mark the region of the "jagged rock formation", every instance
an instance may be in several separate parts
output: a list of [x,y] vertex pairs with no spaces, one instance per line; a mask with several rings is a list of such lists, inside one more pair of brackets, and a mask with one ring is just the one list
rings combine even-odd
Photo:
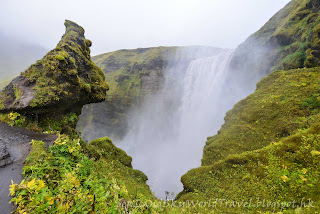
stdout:
[[10,155],[7,150],[6,147],[6,146],[0,144],[0,167],[4,167],[9,164],[13,163],[12,162]]
[[[83,108],[78,125],[78,129],[82,134],[83,139],[90,141],[98,137],[108,136],[112,138],[121,138],[127,133],[128,127],[129,111],[139,106],[147,96],[151,96],[162,88],[164,83],[164,76],[165,72],[175,72],[180,73],[185,72],[190,62],[196,58],[210,56],[214,55],[222,51],[222,49],[212,47],[191,46],[187,47],[165,47],[143,48],[128,50],[121,50],[92,57],[92,60],[103,70],[110,85],[110,90],[108,91],[106,101],[102,103],[87,105]],[[102,131],[100,126],[104,126]]]
[[108,87],[102,70],[91,61],[90,52],[91,41],[84,38],[84,29],[75,23],[67,20],[65,21],[66,31],[56,48],[47,53],[41,60],[39,60],[16,78],[0,93],[0,112],[14,111],[26,114],[62,114],[69,111],[75,112],[79,112],[84,104],[103,101]]

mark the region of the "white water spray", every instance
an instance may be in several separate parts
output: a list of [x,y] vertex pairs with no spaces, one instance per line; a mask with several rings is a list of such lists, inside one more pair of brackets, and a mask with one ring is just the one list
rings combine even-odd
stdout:
[[[233,54],[233,50],[228,50],[216,56],[198,59],[191,62],[182,79],[179,75],[175,77],[171,73],[167,74],[167,79],[170,79],[159,93],[145,100],[144,106],[134,113],[131,118],[130,127],[131,131],[127,135],[122,141],[115,144],[125,150],[129,155],[133,157],[133,167],[143,171],[149,178],[148,183],[157,197],[164,198],[166,191],[177,193],[183,189],[182,185],[180,181],[181,176],[191,169],[200,166],[204,146],[207,137],[215,134],[220,128],[224,121],[224,117],[227,110],[229,110],[236,101],[230,102],[225,99],[224,89],[228,87],[225,82],[228,72],[229,63]],[[182,87],[180,90],[176,87]]]

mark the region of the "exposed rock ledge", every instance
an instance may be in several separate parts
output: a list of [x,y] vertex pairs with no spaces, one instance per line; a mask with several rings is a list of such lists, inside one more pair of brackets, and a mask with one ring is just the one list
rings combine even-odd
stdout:
[[39,60],[16,78],[0,93],[0,112],[4,112],[15,111],[27,114],[40,114],[57,113],[61,114],[72,109],[73,112],[79,112],[84,104],[99,102],[103,101],[108,88],[103,71],[91,61],[90,51],[91,41],[84,38],[84,29],[80,26],[73,22],[65,20],[66,31],[56,48],[47,53],[41,60]]

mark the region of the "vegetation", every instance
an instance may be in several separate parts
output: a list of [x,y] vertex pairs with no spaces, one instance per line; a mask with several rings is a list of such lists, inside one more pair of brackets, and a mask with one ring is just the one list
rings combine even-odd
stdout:
[[[300,202],[309,198],[315,202],[313,207],[297,209],[304,213],[312,213],[319,208],[318,188],[319,182],[318,177],[320,173],[318,154],[320,143],[320,130],[318,122],[320,117],[319,100],[320,68],[313,68],[309,69],[298,69],[287,71],[276,71],[264,78],[258,83],[256,92],[236,104],[232,110],[228,112],[225,118],[225,123],[217,135],[208,138],[204,151],[201,167],[190,171],[181,178],[184,185],[184,190],[178,197],[180,201],[216,198],[223,199],[235,202],[252,201],[257,202],[258,198],[271,202],[288,203],[295,200]],[[242,212],[271,211],[271,207],[242,207]],[[226,212],[230,207],[220,207],[222,212]],[[294,208],[290,206],[282,210],[294,210],[299,207]],[[275,211],[281,211],[281,207],[277,207]]]
[[[288,70],[298,68],[309,67],[307,68],[320,66],[319,55],[320,48],[319,25],[320,21],[319,10],[319,2],[316,0],[292,0],[289,4],[273,16],[262,28],[247,39],[236,51],[233,59],[231,63],[236,70],[246,73],[251,76],[257,73],[263,76],[275,70]],[[250,74],[248,71],[252,71],[256,71]]]
[[[320,66],[320,24],[319,13],[320,3],[316,0],[293,0],[262,28],[237,49],[232,64],[240,72],[251,74],[245,78],[255,78],[254,71],[264,75],[273,71],[259,82],[255,92],[237,104],[227,113],[224,124],[218,134],[208,138],[204,151],[201,167],[191,170],[180,179],[185,187],[174,202],[165,202],[155,199],[146,183],[147,178],[142,172],[132,169],[131,158],[122,150],[114,146],[111,140],[107,137],[95,140],[88,144],[83,142],[74,129],[78,119],[77,113],[62,111],[61,122],[44,113],[39,120],[38,114],[30,115],[13,112],[0,115],[0,120],[16,126],[33,127],[39,131],[50,131],[67,134],[59,137],[52,147],[46,148],[43,142],[32,141],[32,150],[23,169],[25,180],[18,184],[13,183],[9,189],[18,212],[25,213],[211,213],[319,213],[320,207],[319,191],[320,181]],[[91,62],[89,48],[92,42],[83,38],[84,30],[74,23],[68,21],[66,33],[54,51],[48,53],[45,58],[29,68],[24,74],[34,86],[36,99],[32,100],[32,107],[42,109],[51,103],[60,103],[81,91],[97,100],[102,100],[107,89],[100,70]],[[118,128],[124,127],[128,109],[139,104],[144,96],[155,91],[162,86],[160,81],[154,86],[155,79],[163,79],[163,69],[171,63],[168,59],[187,62],[193,57],[180,54],[176,48],[159,47],[149,49],[123,50],[94,57],[94,61],[101,67],[109,80],[112,87],[106,103],[87,107],[87,124],[81,124],[92,130],[93,119],[92,112],[108,107],[109,120],[104,123]],[[13,85],[10,99],[18,101],[23,93]],[[79,63],[96,72],[91,75],[80,69]],[[0,102],[0,108],[6,108],[5,102]],[[72,83],[79,87],[70,89]],[[83,45],[79,47],[79,37]],[[38,72],[44,68],[45,72]]]
[[287,71],[276,71],[264,78],[258,83],[256,92],[252,94],[245,99],[236,104],[233,109],[228,112],[225,118],[225,123],[220,130],[218,135],[209,138],[204,149],[204,155],[202,161],[202,165],[208,165],[225,158],[229,155],[262,148],[272,142],[296,133],[300,129],[304,129],[317,122],[319,118],[318,100],[320,96],[319,86],[320,82],[320,68],[312,68],[310,69],[299,69]]
[[[32,142],[33,149],[27,159],[22,173],[25,178],[20,184],[12,184],[10,187],[10,194],[15,197],[11,200],[18,205],[16,212],[23,213],[112,213],[118,213],[125,209],[132,211],[133,207],[121,207],[122,203],[126,203],[129,199],[138,202],[141,200],[150,200],[154,198],[150,191],[149,187],[145,184],[146,176],[140,172],[124,165],[116,159],[111,160],[106,156],[102,156],[98,157],[94,156],[95,150],[91,144],[87,145],[79,139],[71,139],[63,134],[56,141],[53,146],[46,149],[43,142],[35,141]],[[148,212],[148,207],[141,206],[134,211],[136,212]],[[95,140],[102,145],[112,143],[102,139],[101,141]]]
[[28,129],[36,132],[45,133],[55,134],[60,133],[67,134],[70,136],[78,136],[78,134],[75,130],[75,127],[78,121],[78,117],[76,113],[67,113],[57,118],[53,118],[52,116],[41,116],[41,118],[37,115],[23,115],[17,112],[11,112],[4,114],[0,114],[0,121],[8,124],[12,126],[24,127]]
[[[0,110],[7,111],[17,111],[29,114],[47,112],[59,112],[67,110],[71,106],[79,112],[83,104],[95,102],[99,102],[105,99],[105,93],[108,89],[108,85],[105,81],[105,77],[101,69],[91,61],[90,52],[91,41],[84,38],[84,29],[75,23],[67,20],[65,23],[66,31],[56,48],[47,53],[43,58],[32,65],[15,80],[8,85],[0,94]],[[21,95],[25,95],[23,102],[19,102]],[[42,112],[37,111],[40,107]],[[11,88],[14,88],[14,92],[12,92]]]
[[[319,189],[317,188],[320,184],[319,178],[320,174],[320,168],[319,164],[320,158],[320,124],[316,124],[309,129],[300,131],[296,134],[289,137],[285,138],[278,142],[273,142],[262,149],[229,156],[225,160],[219,161],[209,166],[204,166],[190,171],[181,178],[184,185],[184,192],[180,193],[179,200],[186,201],[186,200],[217,199],[224,200],[221,206],[218,206],[219,213],[254,213],[270,211],[288,213],[316,213],[320,210]],[[242,203],[248,203],[247,206],[238,206]]]

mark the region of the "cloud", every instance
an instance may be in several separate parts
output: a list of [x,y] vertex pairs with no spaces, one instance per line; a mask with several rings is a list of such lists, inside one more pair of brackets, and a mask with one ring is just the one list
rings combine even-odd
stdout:
[[172,0],[111,0],[103,1],[95,0],[91,1],[81,0],[58,0],[52,1],[30,0],[26,1],[14,0],[2,0],[0,11],[0,31],[8,35],[30,42],[36,43],[49,49],[54,48],[64,31],[63,23],[65,19],[71,19],[86,28],[86,37],[93,41],[92,53],[97,54],[119,49],[155,46],[188,45],[205,45],[229,48],[234,48],[262,26],[269,18],[286,4],[290,0]]

